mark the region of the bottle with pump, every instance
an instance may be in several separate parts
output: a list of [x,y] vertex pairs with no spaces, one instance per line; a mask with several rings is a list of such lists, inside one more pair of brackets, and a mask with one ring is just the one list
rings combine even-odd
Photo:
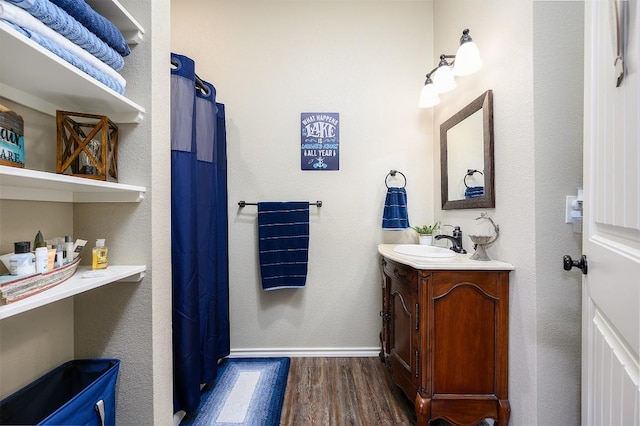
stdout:
[[92,269],[94,270],[107,268],[108,264],[108,250],[105,244],[105,239],[96,239],[96,245],[92,251]]

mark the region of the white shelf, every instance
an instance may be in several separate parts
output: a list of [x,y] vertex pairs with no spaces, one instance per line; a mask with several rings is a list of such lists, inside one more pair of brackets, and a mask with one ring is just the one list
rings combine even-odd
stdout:
[[147,267],[143,265],[110,265],[106,270],[108,275],[97,278],[82,278],[82,275],[91,268],[87,266],[80,266],[74,275],[66,281],[54,287],[43,292],[10,304],[0,306],[0,320],[53,303],[60,300],[115,282],[141,282]]
[[144,29],[122,5],[116,0],[87,0],[86,2],[98,13],[106,17],[120,30],[128,44],[138,44],[142,39],[144,33]]
[[55,116],[56,110],[74,111],[108,116],[114,123],[137,123],[143,120],[145,109],[106,86],[19,33],[7,24],[0,22],[0,44],[3,52],[20,52],[0,61],[0,96],[4,97],[48,115]]
[[83,178],[47,172],[38,171],[7,166],[0,166],[0,199],[13,200],[63,202],[79,203],[100,202],[139,202],[144,198],[145,188],[143,187]]

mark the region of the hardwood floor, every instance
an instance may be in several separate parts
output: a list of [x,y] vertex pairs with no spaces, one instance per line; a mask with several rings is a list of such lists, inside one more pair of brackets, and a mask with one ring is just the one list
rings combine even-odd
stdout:
[[413,405],[392,381],[382,362],[376,357],[369,358],[291,358],[291,362],[281,419],[281,425],[295,426],[328,425],[413,425],[417,424]]

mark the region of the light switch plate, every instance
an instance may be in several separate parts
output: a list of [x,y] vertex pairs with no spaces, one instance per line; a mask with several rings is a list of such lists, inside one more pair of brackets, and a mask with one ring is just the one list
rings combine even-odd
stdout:
[[577,200],[577,196],[566,196],[565,220],[565,223],[572,223],[572,217],[571,213],[573,210],[571,206],[573,201]]

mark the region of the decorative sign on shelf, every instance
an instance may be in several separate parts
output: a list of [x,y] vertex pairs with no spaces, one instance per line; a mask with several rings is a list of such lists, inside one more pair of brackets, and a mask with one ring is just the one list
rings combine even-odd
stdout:
[[117,182],[117,159],[118,127],[105,116],[63,111],[56,111],[57,133],[57,173],[99,180]]
[[301,113],[301,170],[339,170],[339,113]]
[[22,117],[4,106],[0,105],[0,165],[10,166],[24,168],[24,123]]

